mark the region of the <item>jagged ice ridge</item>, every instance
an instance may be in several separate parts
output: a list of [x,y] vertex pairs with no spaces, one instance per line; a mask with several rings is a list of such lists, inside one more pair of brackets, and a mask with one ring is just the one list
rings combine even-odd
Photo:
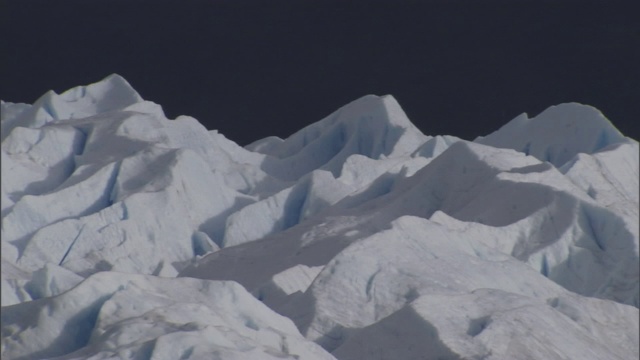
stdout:
[[427,136],[414,126],[392,96],[364,96],[285,139],[267,137],[243,148],[188,116],[168,120],[159,105],[142,99],[123,77],[112,75],[99,82],[57,94],[50,90],[32,105],[2,102],[2,192],[2,280],[1,353],[7,359],[562,359],[630,359],[639,357],[639,248],[638,141],[625,137],[596,108],[576,103],[553,106],[531,119],[525,113],[491,134],[469,142],[452,136]]

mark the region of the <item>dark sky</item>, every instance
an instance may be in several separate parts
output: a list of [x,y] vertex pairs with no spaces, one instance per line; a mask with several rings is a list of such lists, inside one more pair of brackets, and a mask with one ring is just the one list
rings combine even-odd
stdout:
[[449,134],[468,139],[489,133],[524,111],[533,116],[553,104],[575,101],[596,106],[626,135],[640,139],[640,17],[633,1],[457,0],[442,1],[276,0],[261,1],[131,0],[4,0],[1,4],[0,98],[6,101],[30,103],[50,88],[60,92],[71,87],[94,82],[114,72],[123,75],[144,98],[163,105],[167,116],[190,115],[242,145],[269,135],[285,137],[303,126],[321,119],[339,107],[366,94],[393,94],[413,121],[426,135]]

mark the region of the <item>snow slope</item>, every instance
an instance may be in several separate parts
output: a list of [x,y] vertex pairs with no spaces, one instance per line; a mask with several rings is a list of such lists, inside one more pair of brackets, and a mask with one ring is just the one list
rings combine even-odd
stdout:
[[450,136],[425,136],[411,122],[393,97],[367,95],[285,139],[269,137],[243,148],[187,116],[167,120],[160,106],[144,100],[121,76],[112,75],[97,83],[75,88],[59,95],[50,91],[32,105],[2,102],[2,357],[17,359],[199,359],[265,359],[270,358],[337,359],[626,359],[639,357],[638,142],[623,136],[596,108],[578,104],[559,104],[530,119],[523,114],[490,135],[469,142]]

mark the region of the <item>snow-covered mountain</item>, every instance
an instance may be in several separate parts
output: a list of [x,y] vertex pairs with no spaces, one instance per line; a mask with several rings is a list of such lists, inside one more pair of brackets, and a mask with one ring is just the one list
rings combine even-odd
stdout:
[[167,120],[160,106],[145,100],[121,77],[115,74],[97,83],[60,93],[49,92],[31,105],[2,102],[2,358],[13,359],[630,359],[639,357],[639,143],[623,135],[595,108],[578,104],[555,105],[532,119],[523,114],[493,133],[470,142],[451,136],[427,136],[414,126],[392,96],[364,96],[285,139],[268,137],[243,148],[187,116]]

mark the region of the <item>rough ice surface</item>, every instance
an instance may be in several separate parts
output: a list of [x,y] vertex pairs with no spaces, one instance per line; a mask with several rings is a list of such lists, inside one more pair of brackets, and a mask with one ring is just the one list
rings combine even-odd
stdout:
[[268,137],[243,148],[187,116],[167,120],[160,106],[144,100],[121,76],[112,75],[99,82],[57,94],[50,91],[32,105],[2,102],[2,277],[1,356],[8,359],[616,359],[639,358],[639,244],[639,142],[622,135],[598,109],[576,103],[554,106],[535,117],[519,116],[495,132],[472,142],[445,135],[427,136],[414,126],[392,96],[364,96],[287,138]]

